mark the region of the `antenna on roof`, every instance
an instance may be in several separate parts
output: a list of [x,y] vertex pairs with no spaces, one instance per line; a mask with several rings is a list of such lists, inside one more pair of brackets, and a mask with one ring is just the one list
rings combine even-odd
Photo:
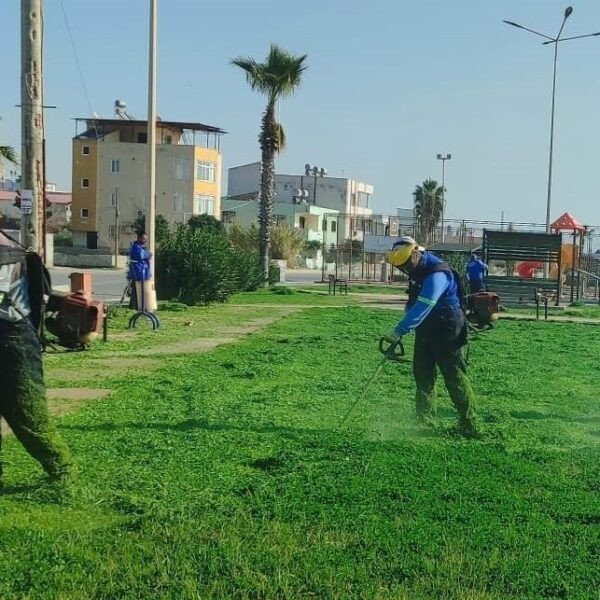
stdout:
[[133,118],[127,111],[127,106],[125,102],[121,100],[117,99],[114,103],[115,116],[123,120],[133,120]]

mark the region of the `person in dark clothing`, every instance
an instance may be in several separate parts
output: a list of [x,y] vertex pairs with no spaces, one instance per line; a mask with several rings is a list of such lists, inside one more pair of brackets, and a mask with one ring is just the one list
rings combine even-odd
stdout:
[[[52,480],[66,480],[72,471],[72,463],[68,448],[58,434],[49,415],[43,374],[40,341],[30,317],[31,310],[28,289],[26,261],[11,262],[9,250],[18,245],[0,231],[0,414],[31,456],[37,460]],[[0,487],[2,487],[2,465],[0,461]],[[0,448],[2,443],[0,432]]]
[[437,366],[442,373],[446,387],[459,416],[459,432],[468,437],[476,436],[474,397],[466,371],[466,362],[463,355],[463,349],[467,342],[468,328],[462,304],[460,282],[457,274],[445,263],[416,244],[413,239],[406,236],[397,242],[387,256],[388,262],[404,271],[410,277],[408,302],[404,317],[384,338],[391,344],[414,330],[416,334],[413,361],[413,373],[416,384],[416,411],[418,419],[429,425],[435,425],[436,411],[436,395],[435,384]]
[[143,282],[151,279],[151,273],[150,260],[153,254],[146,249],[146,245],[148,238],[145,233],[138,233],[137,238],[131,245],[129,253],[129,267],[127,277],[131,282],[130,291],[130,308],[135,310],[139,309],[136,286],[136,282]]
[[466,277],[469,284],[469,292],[471,295],[485,291],[485,277],[489,268],[476,254],[472,254],[466,268]]

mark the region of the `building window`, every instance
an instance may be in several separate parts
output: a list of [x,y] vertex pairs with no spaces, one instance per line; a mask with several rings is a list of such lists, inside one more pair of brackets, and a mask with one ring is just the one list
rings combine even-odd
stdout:
[[169,145],[173,144],[172,143],[172,136],[170,135],[165,135],[164,140],[164,144]]
[[81,219],[87,219],[89,214],[89,210],[86,208],[82,208],[80,211],[80,215]]
[[182,214],[185,212],[184,207],[184,197],[179,192],[175,192],[173,198],[173,212],[176,214]]
[[87,156],[90,155],[90,147],[86,145],[82,146],[82,154],[83,156]]
[[147,132],[138,132],[137,135],[137,142],[140,143],[147,143]]
[[214,162],[204,161],[196,161],[196,179],[203,181],[214,182],[215,180],[216,165]]
[[81,188],[89,188],[89,178],[82,178],[81,181]]
[[222,222],[225,224],[232,224],[236,222],[236,215],[235,211],[222,211]]
[[331,221],[330,231],[332,232],[336,232],[337,228],[337,224],[336,221]]
[[112,159],[114,160],[111,160],[111,173],[119,173],[120,169],[120,160],[116,159]]
[[194,198],[193,214],[205,214],[214,215],[214,205],[215,197],[211,195],[195,195]]
[[369,194],[365,192],[357,192],[355,198],[355,205],[366,208],[369,207],[370,201],[370,194]]
[[304,217],[299,217],[299,226],[301,229],[305,229],[306,222]]
[[175,175],[176,179],[183,180],[191,179],[192,175],[191,171],[192,163],[190,159],[181,159],[176,161],[175,166]]

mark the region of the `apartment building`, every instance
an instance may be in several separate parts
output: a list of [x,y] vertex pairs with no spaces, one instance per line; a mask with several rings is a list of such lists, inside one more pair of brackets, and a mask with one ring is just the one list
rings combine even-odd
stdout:
[[[135,221],[147,214],[148,158],[146,121],[123,118],[106,119],[94,118],[77,118],[72,147],[72,222],[74,246],[92,249],[114,247],[118,212],[120,249],[126,250],[135,236]],[[221,178],[221,164],[220,141],[224,131],[217,127],[198,123],[167,121],[157,119],[156,182],[156,212],[171,222],[185,222],[190,216],[204,213],[220,218]]]

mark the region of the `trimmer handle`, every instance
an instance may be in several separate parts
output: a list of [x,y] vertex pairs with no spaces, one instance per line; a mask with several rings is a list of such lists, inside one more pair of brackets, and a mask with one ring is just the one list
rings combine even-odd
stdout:
[[[379,341],[379,352],[385,356],[389,360],[397,362],[401,362],[405,354],[405,350],[400,338],[395,343],[388,343],[386,338],[382,337]],[[384,345],[388,344],[387,347]]]

